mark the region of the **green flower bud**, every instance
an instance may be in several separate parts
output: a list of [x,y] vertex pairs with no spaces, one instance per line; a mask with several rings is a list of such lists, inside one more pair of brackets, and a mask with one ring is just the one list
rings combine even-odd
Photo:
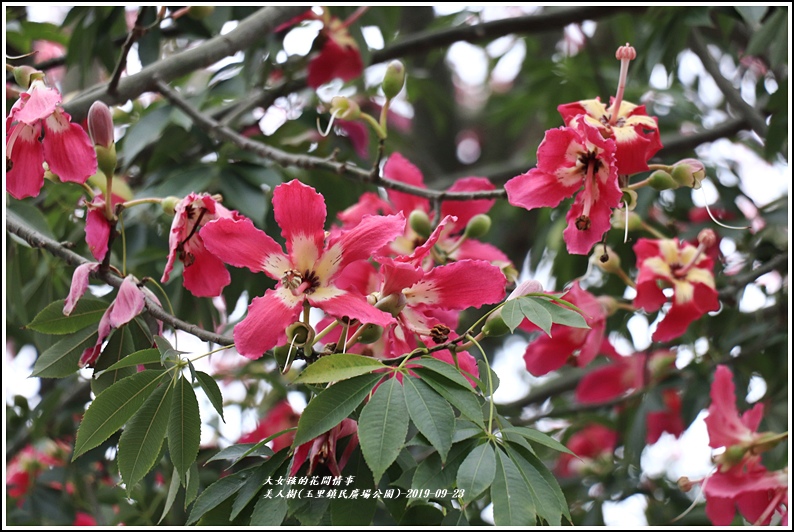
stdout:
[[490,337],[498,337],[510,333],[510,329],[508,328],[501,315],[501,309],[489,315],[482,329],[483,335]]
[[732,445],[727,448],[725,452],[716,459],[717,463],[720,463],[721,469],[725,470],[729,469],[740,462],[745,456],[747,449],[741,445]]
[[106,176],[111,177],[114,175],[117,162],[116,148],[114,143],[108,149],[100,145],[95,145],[95,149],[97,157],[97,163],[98,167]]
[[386,98],[391,99],[395,98],[400,92],[404,86],[406,77],[405,67],[399,60],[393,60],[387,67],[382,84],[382,88]]
[[[626,216],[625,209],[614,209],[611,218],[611,224],[614,229],[624,230],[626,226]],[[642,227],[642,221],[640,216],[634,212],[629,212],[628,219],[628,227],[630,231],[640,230]]]
[[13,74],[15,81],[18,85],[24,89],[28,89],[32,80],[33,74],[37,71],[32,67],[27,65],[24,65],[13,68]]
[[654,171],[649,178],[648,183],[651,187],[657,190],[673,190],[679,188],[680,184],[667,172],[663,170]]
[[706,177],[705,166],[699,160],[688,158],[680,161],[675,164],[672,171],[672,178],[681,186],[686,186],[695,189],[700,189],[702,180]]
[[393,293],[377,301],[375,307],[382,311],[390,313],[395,317],[400,314],[407,304],[407,300],[404,294],[400,293]]
[[337,96],[331,99],[331,106],[330,110],[331,114],[335,114],[337,118],[344,120],[355,120],[359,118],[361,113],[359,105],[354,101],[346,97],[341,96]]
[[599,243],[594,246],[594,251],[590,258],[591,262],[604,271],[608,273],[615,273],[621,269],[621,262],[619,256],[610,247],[600,243]]
[[364,344],[370,344],[375,342],[380,339],[384,331],[383,327],[373,324],[367,324],[359,336],[357,342]]
[[161,203],[161,208],[165,213],[173,216],[175,213],[175,209],[178,204],[182,201],[182,199],[174,196],[170,196],[163,199]]
[[486,214],[478,214],[470,219],[465,229],[464,236],[468,238],[478,238],[487,234],[491,226],[491,218]]
[[420,236],[425,238],[429,237],[432,232],[431,222],[428,215],[425,211],[417,209],[411,212],[409,216],[409,227]]

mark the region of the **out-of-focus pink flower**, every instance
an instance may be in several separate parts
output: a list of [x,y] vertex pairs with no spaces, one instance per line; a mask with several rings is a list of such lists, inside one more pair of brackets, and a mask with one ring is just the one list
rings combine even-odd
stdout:
[[258,359],[269,349],[286,342],[286,328],[296,320],[306,304],[319,308],[334,317],[347,317],[361,322],[385,326],[394,321],[392,316],[371,306],[362,295],[352,293],[337,286],[336,280],[346,267],[354,262],[372,257],[373,252],[403,233],[405,221],[402,216],[366,217],[353,228],[327,240],[323,228],[327,211],[323,197],[312,188],[296,180],[276,187],[273,200],[274,215],[285,239],[288,253],[284,254],[280,245],[246,219],[220,218],[209,223],[200,231],[206,248],[225,263],[263,273],[278,281],[277,287],[254,299],[249,306],[247,316],[233,329],[237,351],[249,358]]
[[38,442],[34,445],[28,444],[7,463],[6,470],[6,482],[7,496],[16,499],[22,498],[26,495],[37,478],[45,471],[53,467],[64,466],[72,448],[67,443],[60,441],[45,440]]
[[97,522],[95,518],[91,515],[87,513],[83,512],[76,512],[74,522],[73,520],[72,526],[96,526]]
[[732,523],[737,508],[742,516],[752,525],[769,525],[775,513],[781,514],[781,525],[786,526],[788,522],[788,475],[786,469],[772,472],[757,463],[751,463],[746,471],[732,470],[728,472],[717,472],[703,482],[703,491],[706,498],[706,514],[714,526],[727,526]]
[[685,428],[681,416],[681,397],[679,391],[672,389],[667,389],[662,391],[662,398],[665,406],[664,410],[649,412],[646,417],[646,443],[651,444],[656,443],[664,432],[666,432],[678,438],[683,432]]
[[678,239],[653,240],[641,238],[633,248],[637,257],[638,275],[634,305],[648,312],[657,311],[667,300],[662,285],[672,286],[674,291],[672,305],[664,318],[658,325],[652,337],[653,341],[659,342],[672,340],[684,334],[691,323],[708,312],[718,310],[720,305],[713,275],[713,260],[701,249],[686,243],[680,244]]
[[[649,116],[644,105],[638,106],[625,100],[621,102],[617,119],[612,123],[610,111],[601,101],[599,97],[591,100],[584,100],[558,106],[558,110],[562,116],[565,124],[572,127],[579,123],[586,123],[598,129],[601,136],[615,140],[616,146],[615,157],[619,175],[648,171],[648,162],[662,147],[658,126],[658,118]],[[615,99],[610,98],[610,109]]]
[[[311,475],[319,464],[324,464],[333,476],[340,476],[352,453],[358,445],[357,422],[351,419],[346,419],[329,431],[301,445],[296,449],[290,473],[291,477],[297,474],[304,462],[309,461],[307,475]],[[337,457],[337,442],[346,437],[351,437],[341,456]]]
[[[559,324],[553,324],[550,331],[551,336],[543,335],[533,341],[527,346],[524,356],[527,369],[530,373],[537,376],[544,375],[563,366],[569,359],[573,359],[577,366],[585,366],[595,358],[602,346],[606,323],[606,313],[597,298],[580,287],[577,280],[562,298],[578,307],[581,311],[586,323],[590,328],[575,328]],[[540,330],[525,319],[519,327],[532,332]]]
[[576,456],[565,453],[560,455],[557,465],[556,470],[560,476],[565,477],[580,475],[596,467],[597,462],[611,457],[617,443],[618,433],[600,424],[590,424],[570,437],[566,445]]
[[568,225],[563,234],[569,254],[587,254],[611,227],[610,216],[613,208],[618,206],[623,196],[618,184],[618,169],[615,163],[615,142],[611,139],[602,137],[598,129],[583,121],[572,127],[564,127],[547,131],[537,153],[537,167],[508,181],[505,186],[510,204],[530,210],[541,207],[556,207],[564,199],[576,195],[576,199],[566,217]]
[[183,281],[184,287],[197,297],[212,297],[219,296],[224,288],[231,282],[230,274],[220,259],[206,249],[200,231],[208,222],[221,218],[235,220],[243,218],[237,212],[228,210],[209,194],[190,193],[177,205],[169,236],[169,251],[168,260],[160,282],[168,282],[176,257],[184,264]]
[[715,377],[711,389],[711,404],[708,410],[708,415],[705,420],[709,436],[709,445],[714,448],[738,446],[748,449],[753,445],[758,436],[757,430],[763,416],[763,405],[759,402],[751,409],[740,416],[736,404],[735,387],[731,370],[727,366],[719,365],[715,372]]
[[[43,162],[47,162],[50,170],[64,182],[84,183],[97,169],[96,155],[91,141],[83,128],[70,122],[70,116],[60,108],[61,96],[56,89],[47,87],[41,79],[32,82],[28,91],[20,95],[20,99],[13,106],[6,122],[7,191],[16,199],[37,196],[43,186],[44,176]],[[40,142],[42,131],[44,135]]]
[[[267,412],[269,413],[259,422],[254,430],[242,436],[237,443],[257,443],[272,435],[287,429],[297,426],[300,415],[295,411],[287,400],[282,400]],[[290,446],[294,440],[295,431],[291,431],[274,438],[271,442],[273,451],[277,452],[282,449]]]
[[[35,60],[38,63],[63,57],[67,54],[64,46],[56,42],[44,40],[34,40],[31,45],[31,49],[36,53]],[[56,84],[62,80],[67,69],[63,66],[52,68],[47,71],[47,78],[51,83]]]

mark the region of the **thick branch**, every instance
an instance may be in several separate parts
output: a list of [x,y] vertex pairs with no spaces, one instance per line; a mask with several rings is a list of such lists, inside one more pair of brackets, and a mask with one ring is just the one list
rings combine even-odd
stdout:
[[431,49],[447,46],[459,41],[476,42],[499,37],[512,33],[524,34],[547,31],[558,31],[569,24],[611,16],[619,12],[632,11],[638,13],[648,8],[628,6],[617,7],[586,6],[566,9],[543,14],[509,18],[472,25],[466,25],[440,30],[432,30],[411,35],[387,47],[372,53],[371,64],[382,62]]
[[737,111],[747,122],[750,126],[762,139],[766,138],[768,128],[764,117],[759,111],[745,101],[730,81],[723,76],[720,71],[719,66],[710,54],[705,44],[697,31],[692,31],[690,35],[690,46],[692,50],[700,59],[706,71],[710,74],[730,105],[734,107]]
[[121,79],[114,94],[108,94],[108,84],[102,84],[89,89],[73,100],[64,105],[65,110],[70,113],[76,122],[82,121],[92,103],[98,99],[110,105],[120,104],[145,92],[155,90],[155,79],[171,80],[208,66],[218,61],[252,45],[279,25],[300,14],[305,11],[306,7],[280,6],[263,8],[239,23],[237,27],[227,34],[215,37],[200,45],[166,58],[143,69],[140,73]]
[[[6,225],[8,231],[23,239],[34,248],[42,248],[74,267],[91,261],[73,252],[57,242],[31,228],[13,212],[8,211]],[[192,334],[203,340],[221,345],[230,345],[234,343],[233,338],[207,331],[195,325],[183,321],[165,311],[152,299],[146,296],[146,310],[153,317],[175,328]],[[118,288],[124,280],[110,271],[96,273],[97,277],[111,286]]]
[[250,139],[221,124],[212,118],[202,113],[191,105],[177,92],[162,81],[155,81],[155,88],[173,104],[189,116],[198,127],[212,136],[232,143],[241,148],[271,160],[285,167],[295,167],[307,169],[321,169],[330,171],[364,183],[368,183],[430,199],[446,200],[450,199],[467,200],[505,197],[505,191],[501,189],[489,191],[465,192],[451,192],[430,190],[391,180],[375,175],[369,170],[362,169],[350,163],[306,155],[295,155]]

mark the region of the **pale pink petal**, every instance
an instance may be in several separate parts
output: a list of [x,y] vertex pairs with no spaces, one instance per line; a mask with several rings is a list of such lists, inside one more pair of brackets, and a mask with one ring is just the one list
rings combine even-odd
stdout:
[[40,135],[40,125],[30,126],[19,123],[10,128],[6,137],[7,155],[6,189],[15,199],[22,199],[28,197],[34,197],[38,195],[44,183],[44,170],[43,166],[44,158],[43,148],[38,139]]
[[541,171],[537,168],[532,168],[528,173],[517,176],[508,181],[505,185],[509,203],[515,206],[522,207],[528,210],[541,207],[556,207],[563,199],[571,197],[581,186],[581,181],[575,182],[569,187],[562,183],[555,175]]
[[377,309],[373,306],[369,304],[363,296],[347,293],[343,293],[332,298],[320,300],[314,299],[310,296],[308,298],[312,305],[321,309],[328,314],[337,318],[347,317],[351,319],[356,319],[363,323],[385,326],[395,322],[395,320],[392,315]]
[[233,334],[237,351],[244,356],[253,360],[260,358],[266,351],[286,342],[286,328],[298,319],[302,306],[298,304],[293,306],[289,305],[279,294],[280,290],[269,290],[261,297],[254,298],[248,308],[247,316],[235,326]]
[[[384,177],[391,180],[415,186],[422,188],[426,188],[424,184],[423,176],[419,169],[400,154],[395,152],[389,158],[384,167],[383,172]],[[428,199],[397,191],[390,189],[388,192],[389,199],[398,211],[402,211],[406,217],[414,210],[421,210],[428,213],[430,209],[430,203]]]
[[122,283],[115,301],[109,313],[109,322],[112,327],[117,328],[131,321],[132,319],[143,311],[145,304],[145,298],[132,276],[128,275]]
[[472,261],[466,260],[435,267],[427,273],[420,282],[405,291],[405,295],[410,305],[425,304],[445,309],[462,310],[471,307],[478,308],[484,304],[491,304],[504,300],[506,279],[499,268],[485,261]]
[[105,340],[110,334],[112,327],[110,321],[110,316],[117,301],[113,301],[107,309],[100,320],[98,327],[98,337],[95,346],[88,348],[83,352],[79,361],[79,366],[83,367],[87,365],[93,365],[96,361],[101,353],[101,347]]
[[[88,208],[86,216],[86,242],[92,254],[97,261],[103,261],[108,251],[108,244],[111,227],[106,217],[103,209],[97,208]],[[104,201],[100,201],[95,204],[104,206]]]
[[69,115],[65,112],[57,111],[44,120],[44,157],[52,172],[58,176],[61,181],[66,182],[85,183],[90,176],[97,172],[97,162],[94,148],[86,132],[79,125],[71,123]]
[[288,261],[279,244],[268,235],[253,226],[253,222],[245,217],[236,220],[229,218],[221,218],[209,222],[201,229],[199,234],[207,250],[225,263],[240,268],[247,268],[253,272],[264,272],[272,278],[279,280],[283,277]]
[[69,294],[65,301],[63,312],[67,316],[71,313],[78,301],[84,294],[88,288],[90,273],[98,271],[100,263],[84,263],[76,268],[74,272],[70,289]]
[[33,83],[28,93],[23,93],[21,96],[24,102],[20,109],[14,114],[14,119],[30,125],[45,119],[56,111],[58,105],[61,101],[61,94],[55,89],[46,87],[41,81]]
[[215,297],[221,295],[223,289],[230,284],[231,278],[229,273],[221,260],[207,250],[202,253],[194,253],[194,258],[193,262],[185,267],[183,275],[184,279],[184,287],[190,291],[194,296],[201,297]]
[[[471,200],[461,201],[447,200],[442,202],[441,207],[441,217],[449,215],[457,217],[456,230],[463,230],[471,218],[479,214],[486,214],[495,203],[496,199],[482,199],[478,200]],[[463,192],[486,191],[494,190],[496,186],[486,178],[482,177],[465,177],[457,180],[449,189],[450,192]]]
[[[290,259],[293,265],[302,265],[305,261],[309,268],[322,253],[325,238],[324,227],[326,216],[326,209],[324,198],[313,188],[297,180],[276,186],[273,199],[273,208],[275,219],[282,231]],[[307,258],[310,254],[315,260]]]

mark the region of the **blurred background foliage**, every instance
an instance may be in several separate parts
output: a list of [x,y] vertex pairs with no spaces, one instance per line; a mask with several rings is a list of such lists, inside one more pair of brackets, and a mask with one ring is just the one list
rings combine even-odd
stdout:
[[[368,169],[376,158],[377,142],[371,139],[363,158],[339,130],[324,138],[317,135],[317,121],[327,124],[329,98],[343,92],[371,110],[377,102],[383,62],[395,45],[417,37],[419,44],[399,56],[409,72],[403,101],[394,108],[408,128],[390,127],[385,154],[400,152],[420,168],[430,189],[445,189],[461,176],[486,176],[498,185],[532,167],[545,130],[563,125],[557,105],[614,94],[619,70],[615,47],[629,41],[639,52],[630,69],[626,100],[647,105],[649,114],[657,116],[665,147],[652,162],[671,163],[690,156],[706,161],[712,210],[731,225],[750,225],[751,187],[765,188],[766,168],[788,165],[788,8],[784,6],[648,7],[587,9],[570,25],[548,26],[437,46],[420,38],[499,18],[547,15],[580,8],[470,8],[442,11],[429,6],[371,8],[350,29],[370,70],[343,88],[338,81],[316,92],[305,86],[305,69],[313,35],[310,29],[290,38],[290,29],[263,36],[252,46],[218,64],[172,81],[196,108],[252,138],[294,153],[336,158]],[[766,385],[764,430],[783,431],[788,425],[788,273],[785,260],[775,265],[782,289],[756,283],[766,302],[749,313],[739,307],[752,269],[788,253],[788,195],[755,207],[765,226],[743,231],[718,229],[710,220],[690,217],[702,203],[700,193],[686,188],[660,193],[648,188],[640,190],[636,211],[647,223],[668,236],[692,240],[701,228],[712,227],[726,240],[716,273],[724,309],[693,324],[680,341],[694,356],[662,384],[684,390],[682,413],[688,425],[709,402],[708,391],[715,363],[730,363],[738,380],[740,411],[750,377],[761,377]],[[227,143],[217,143],[159,95],[148,92],[114,109],[120,175],[137,197],[221,193],[226,207],[238,210],[279,240],[270,209],[272,188],[295,177],[314,187],[327,198],[329,223],[371,186],[327,171],[286,168]],[[628,399],[621,408],[578,408],[571,393],[582,371],[564,367],[552,380],[528,389],[525,398],[504,406],[501,412],[520,424],[523,412],[572,422],[566,437],[591,420],[619,429],[621,451],[602,469],[562,483],[575,524],[603,525],[602,503],[643,494],[650,524],[668,524],[692,503],[669,478],[648,478],[639,465],[645,440],[643,415],[661,404],[659,388]],[[15,62],[37,65],[58,76],[68,112],[70,98],[111,77],[137,10],[118,6],[65,7],[62,24],[34,20],[25,6],[6,6],[6,56],[27,55],[39,40],[60,44],[62,52],[46,59],[36,54]],[[22,506],[7,501],[8,524],[62,524],[72,522],[76,511],[90,511],[100,523],[155,524],[160,517],[169,481],[150,473],[128,500],[112,483],[114,438],[77,460],[46,471]],[[57,259],[6,235],[6,319],[7,357],[30,344],[41,354],[58,339],[24,328],[43,307],[67,294],[73,269]],[[518,270],[532,273],[550,267],[558,290],[588,271],[587,257],[568,255],[562,242],[565,208],[526,211],[499,200],[490,213],[494,223],[486,239],[506,252]],[[22,396],[6,397],[6,460],[42,438],[70,440],[92,391],[84,377],[75,375],[61,380],[42,379],[35,405]],[[48,181],[41,196],[23,201],[6,199],[5,209],[87,258],[79,187]],[[213,36],[256,11],[255,7],[217,6],[204,18],[183,17],[145,33],[132,49],[145,68]],[[160,280],[165,264],[170,219],[157,205],[125,211],[127,271]],[[218,370],[216,377],[243,380],[247,393],[233,402],[263,414],[288,392],[277,371],[266,359]],[[178,274],[164,287],[176,316],[209,329],[232,332],[222,307],[184,291]],[[700,67],[692,40],[703,42],[726,83],[766,121],[765,132],[751,131],[751,121]],[[230,312],[243,294],[260,295],[274,283],[267,277],[231,267],[232,284],[224,291],[225,306]],[[635,262],[631,244],[648,233],[632,232],[626,244],[621,230],[612,230],[606,240],[630,272]],[[750,165],[709,156],[709,143],[723,138],[733,143],[735,152],[749,152]],[[625,288],[619,279],[593,272],[587,278],[592,293],[622,296]],[[621,310],[609,319],[608,332],[632,344],[628,313]],[[765,455],[771,470],[788,465],[784,447]],[[220,461],[201,467],[202,487],[221,473]],[[162,524],[184,524],[183,504],[177,502]],[[701,505],[677,524],[708,524]],[[438,525],[440,516],[419,507],[416,520]],[[373,522],[394,525],[394,517],[379,507]],[[330,13],[344,20],[356,8],[332,7]],[[140,12],[144,25],[155,20],[154,6]],[[302,53],[284,51],[288,39],[297,40]],[[111,264],[121,264],[120,246],[114,246]],[[492,355],[502,343],[492,339],[485,350]],[[465,325],[481,314],[463,316]],[[213,451],[203,448],[199,463]],[[53,486],[70,484],[74,493]]]

